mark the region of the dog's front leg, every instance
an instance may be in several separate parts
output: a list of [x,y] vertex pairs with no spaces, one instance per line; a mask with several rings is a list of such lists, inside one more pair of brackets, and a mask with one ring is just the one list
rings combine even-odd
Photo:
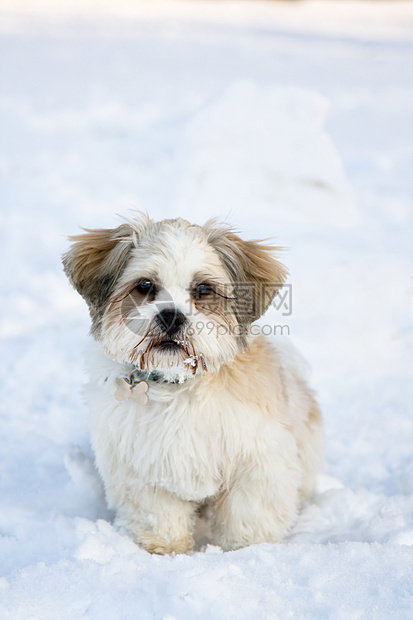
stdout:
[[165,554],[174,553],[184,553],[190,550],[194,543],[192,535],[196,505],[191,502],[182,500],[175,495],[163,489],[156,488],[152,486],[146,486],[134,494],[129,493],[117,510],[116,524],[125,528],[133,535],[134,540],[150,553]]
[[267,450],[262,450],[262,444],[255,455],[242,461],[237,467],[227,488],[223,490],[216,501],[213,522],[213,542],[219,545],[225,550],[231,550],[262,542],[281,542],[296,520],[299,503],[299,488],[301,483],[302,473],[297,457],[295,443],[288,437],[282,449],[277,450],[272,446],[266,446]]

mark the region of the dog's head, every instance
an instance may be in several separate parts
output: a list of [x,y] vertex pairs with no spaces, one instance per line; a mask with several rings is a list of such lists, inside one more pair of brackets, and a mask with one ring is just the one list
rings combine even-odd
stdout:
[[221,364],[230,361],[247,346],[249,325],[264,313],[284,281],[287,273],[283,265],[274,258],[275,247],[255,241],[244,241],[225,226],[212,221],[201,227],[180,219],[155,222],[146,217],[140,217],[115,229],[91,230],[71,238],[73,245],[63,257],[64,269],[72,284],[88,304],[92,320],[92,334],[103,346],[106,353],[113,359],[134,364],[143,370],[162,372],[166,378],[186,378],[199,372],[216,370]]

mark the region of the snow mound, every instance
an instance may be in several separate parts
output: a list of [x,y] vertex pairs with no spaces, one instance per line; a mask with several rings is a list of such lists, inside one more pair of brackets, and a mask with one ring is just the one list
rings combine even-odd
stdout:
[[232,207],[244,213],[253,211],[256,216],[276,212],[279,217],[301,221],[318,221],[352,225],[358,221],[358,215],[339,156],[324,128],[325,117],[328,106],[326,100],[318,94],[291,86],[275,87],[261,86],[251,81],[235,81],[225,92],[194,115],[187,125],[178,157],[186,173],[179,198],[178,211],[189,218],[194,211],[209,214],[212,204],[219,213],[227,213]]

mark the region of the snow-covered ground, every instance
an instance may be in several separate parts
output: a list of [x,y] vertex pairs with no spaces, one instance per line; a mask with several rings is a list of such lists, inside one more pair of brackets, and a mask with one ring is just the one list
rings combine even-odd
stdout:
[[[413,618],[413,237],[413,5],[409,2],[175,2],[3,0],[1,19],[1,115],[0,342],[1,433],[0,438],[0,618],[7,620],[254,618],[409,619]],[[231,221],[247,238],[276,236],[279,244],[288,247],[284,258],[291,272],[292,308],[273,308],[262,321],[267,330],[284,324],[312,367],[312,380],[324,413],[326,432],[326,468],[313,501],[304,510],[286,545],[260,545],[229,553],[208,545],[187,556],[161,557],[149,555],[112,527],[89,447],[86,411],[78,392],[84,380],[82,354],[88,331],[87,310],[62,275],[59,256],[78,227],[117,226],[116,213],[127,215],[130,208],[143,208],[156,218],[181,214],[199,224],[214,214]]]

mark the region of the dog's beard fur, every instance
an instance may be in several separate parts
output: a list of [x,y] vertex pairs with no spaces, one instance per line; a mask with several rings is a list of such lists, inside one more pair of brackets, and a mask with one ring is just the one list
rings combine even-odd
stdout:
[[[155,320],[151,321],[146,329],[143,324],[139,332],[135,333],[135,324],[147,323],[139,316],[135,321],[132,313],[119,319],[115,316],[119,314],[111,308],[103,322],[103,339],[104,347],[110,357],[136,365],[143,371],[161,371],[170,378],[182,378],[188,375],[194,375],[199,371],[210,371],[218,368],[220,364],[233,358],[238,350],[236,343],[233,338],[222,338],[220,342],[211,338],[203,342],[201,336],[195,333],[195,329],[189,325],[183,328],[178,334],[171,338],[162,333]],[[211,325],[208,330],[214,329]]]

